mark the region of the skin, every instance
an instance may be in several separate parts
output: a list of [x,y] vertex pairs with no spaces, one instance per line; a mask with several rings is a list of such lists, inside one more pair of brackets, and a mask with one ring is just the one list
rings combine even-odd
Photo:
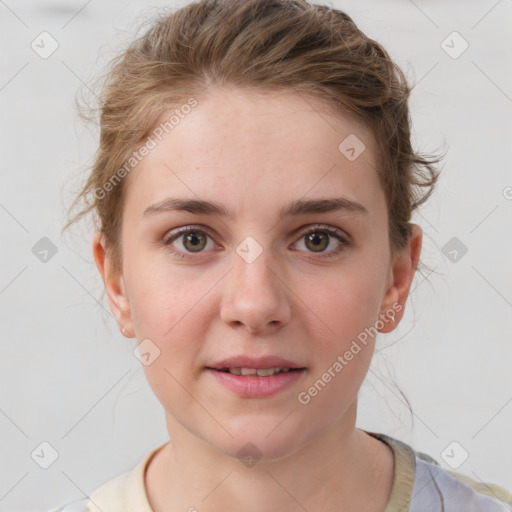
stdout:
[[[421,250],[422,232],[415,224],[407,247],[394,255],[390,252],[386,201],[377,177],[375,145],[368,128],[350,115],[332,116],[319,99],[290,92],[269,95],[229,88],[213,89],[129,175],[122,221],[122,271],[114,272],[101,235],[95,234],[92,250],[107,293],[110,306],[127,338],[149,339],[160,349],[160,356],[144,369],[150,386],[164,408],[170,440],[150,461],[145,480],[148,499],[155,512],[196,508],[202,512],[223,510],[268,511],[335,511],[343,504],[345,510],[382,511],[388,502],[393,480],[393,454],[387,445],[355,428],[358,392],[372,360],[375,337],[306,405],[299,403],[296,395],[310,387],[350,346],[362,330],[375,324],[381,314],[401,306],[393,321],[387,320],[379,332],[391,332],[401,320]],[[308,369],[295,385],[269,398],[241,398],[217,383],[204,367],[228,356],[245,353],[254,356],[273,354],[295,361]],[[278,222],[277,211],[297,198],[329,198],[342,196],[360,202],[368,214],[343,211],[292,215]],[[237,212],[233,218],[173,211],[142,218],[145,208],[171,196],[215,201]],[[351,244],[343,245],[331,235],[320,249],[306,242],[305,229],[320,222],[350,236]],[[201,252],[193,252],[183,236],[164,246],[165,236],[180,227],[198,224],[208,232]],[[367,147],[355,161],[349,161],[337,148],[349,134],[355,134]],[[255,239],[263,251],[259,257],[249,264],[235,250],[248,235]],[[237,452],[249,441],[263,454],[254,466],[248,467],[237,458]],[[324,255],[341,247],[341,251],[328,259]],[[170,247],[186,257],[174,256]]]

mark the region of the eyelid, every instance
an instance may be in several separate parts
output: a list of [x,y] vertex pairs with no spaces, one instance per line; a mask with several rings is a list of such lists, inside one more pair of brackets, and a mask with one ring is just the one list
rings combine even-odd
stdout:
[[164,235],[163,239],[163,243],[166,244],[170,243],[170,241],[178,238],[182,235],[187,233],[191,231],[198,231],[206,233],[210,238],[214,239],[214,236],[211,230],[207,227],[203,225],[197,224],[193,224],[191,225],[186,225],[181,227],[175,228]]
[[352,241],[352,237],[345,231],[333,226],[326,224],[317,223],[308,225],[304,228],[299,229],[298,232],[301,236],[301,237],[311,232],[317,231],[325,231],[329,234],[333,236],[338,236],[343,239],[346,243],[350,243]]

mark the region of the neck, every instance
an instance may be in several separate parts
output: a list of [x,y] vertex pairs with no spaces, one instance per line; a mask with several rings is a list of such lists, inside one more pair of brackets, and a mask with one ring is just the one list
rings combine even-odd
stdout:
[[353,411],[348,411],[342,420],[324,435],[288,456],[273,460],[260,459],[253,465],[245,465],[239,459],[224,454],[198,438],[168,417],[168,424],[171,440],[153,458],[146,472],[146,490],[151,508],[155,512],[174,510],[199,510],[203,512],[212,512],[220,510],[243,510],[247,512],[280,511],[352,510],[383,511],[389,499],[393,482],[393,457],[391,449],[382,442],[355,428],[355,410],[358,404],[354,403]]

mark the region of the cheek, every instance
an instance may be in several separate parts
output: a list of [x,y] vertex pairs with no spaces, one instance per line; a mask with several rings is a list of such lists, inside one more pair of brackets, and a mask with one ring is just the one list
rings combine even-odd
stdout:
[[175,332],[180,330],[183,324],[190,324],[190,318],[194,318],[201,309],[201,299],[206,293],[211,285],[202,278],[191,278],[191,274],[186,272],[186,269],[174,268],[148,254],[132,260],[133,265],[127,265],[127,276],[132,320],[139,340],[147,337],[154,338],[161,343]]
[[381,300],[381,292],[384,280],[383,269],[376,269],[372,272],[370,267],[362,262],[356,266],[351,265],[345,272],[342,268],[336,278],[327,279],[312,292],[311,286],[302,292],[302,296],[307,297],[306,305],[319,316],[320,324],[324,325],[329,343],[335,343],[339,349],[357,337],[364,329],[373,325],[378,318]]
[[159,351],[159,356],[151,366],[145,368],[149,381],[158,386],[160,382],[174,382],[166,370],[171,373],[181,382],[183,377],[187,379],[194,378],[190,374],[199,359],[206,332],[210,325],[214,309],[211,299],[211,291],[217,281],[202,274],[197,275],[197,268],[194,276],[184,268],[171,270],[168,266],[157,263],[152,266],[145,265],[129,268],[130,284],[130,301],[131,315],[138,343],[142,343],[147,339],[154,343]]
[[146,274],[146,278],[135,291],[132,316],[135,330],[139,343],[147,343],[146,338],[153,342],[158,355],[151,364],[143,367],[147,380],[155,395],[165,408],[173,414],[179,414],[175,407],[187,408],[187,404],[191,403],[190,398],[184,390],[197,376],[197,365],[201,355],[202,341],[205,337],[205,330],[209,322],[209,317],[204,296],[209,287],[205,285],[200,289],[194,287],[192,283],[158,275],[159,274]]
[[[341,418],[355,397],[367,373],[373,357],[375,338],[370,328],[378,318],[379,298],[376,292],[376,284],[369,273],[361,275],[351,273],[325,284],[316,296],[309,295],[312,310],[317,311],[321,322],[315,321],[320,330],[312,341],[315,347],[316,363],[307,385],[302,391],[304,401],[308,401],[304,410],[314,417],[324,417],[324,421],[329,424]],[[325,414],[329,410],[333,414]]]

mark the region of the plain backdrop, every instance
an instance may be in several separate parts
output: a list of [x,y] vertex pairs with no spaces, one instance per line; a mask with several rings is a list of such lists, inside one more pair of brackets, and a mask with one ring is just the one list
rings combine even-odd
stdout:
[[[86,87],[141,23],[159,7],[183,5],[175,2],[94,0],[42,1],[0,1],[1,30],[0,95],[1,165],[0,214],[2,263],[0,267],[1,347],[0,374],[0,511],[44,510],[84,496],[115,475],[133,468],[147,452],[168,439],[163,411],[147,384],[140,362],[132,355],[137,341],[122,337],[110,312],[91,252],[92,224],[84,222],[62,237],[66,209],[93,159],[97,133],[77,119],[74,102],[80,87]],[[451,1],[364,0],[331,2],[333,6],[347,11],[364,32],[384,45],[415,85],[410,102],[415,148],[428,152],[448,148],[436,194],[413,219],[424,229],[423,262],[431,268],[416,276],[403,321],[395,332],[378,337],[376,356],[360,393],[358,427],[391,435],[434,457],[445,469],[451,469],[447,452],[463,463],[455,469],[479,481],[492,482],[512,489],[512,271],[512,175],[511,171],[512,101],[512,4],[511,0]],[[46,470],[36,456],[41,451],[58,457]],[[44,52],[57,42],[56,51],[43,59],[41,37],[45,38]],[[414,412],[411,418],[399,388],[409,400]]]

